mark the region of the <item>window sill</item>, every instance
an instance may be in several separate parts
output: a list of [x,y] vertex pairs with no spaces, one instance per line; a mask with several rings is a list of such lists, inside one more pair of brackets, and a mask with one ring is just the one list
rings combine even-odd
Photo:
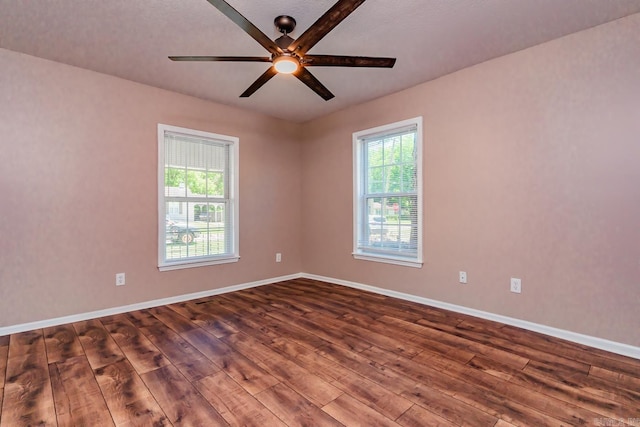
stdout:
[[167,271],[174,270],[207,266],[230,263],[238,262],[240,258],[238,255],[233,257],[217,259],[202,260],[200,261],[195,260],[191,261],[184,261],[172,263],[163,264],[158,266],[159,271]]
[[422,268],[423,264],[422,260],[412,260],[404,258],[396,257],[375,255],[358,253],[353,253],[354,259],[368,261],[384,263],[410,267],[417,268]]

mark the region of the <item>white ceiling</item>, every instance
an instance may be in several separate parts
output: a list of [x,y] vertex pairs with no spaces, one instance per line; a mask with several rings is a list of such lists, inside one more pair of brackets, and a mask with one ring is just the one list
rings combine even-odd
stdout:
[[[368,0],[310,50],[309,54],[331,54],[397,57],[394,69],[315,67],[308,69],[337,97],[326,102],[292,76],[278,74],[249,98],[239,98],[240,94],[269,67],[269,63],[173,62],[166,58],[170,55],[227,55],[270,56],[259,44],[205,0],[0,0],[0,47],[120,77],[134,81],[297,122],[302,122],[427,81],[469,66],[640,11],[640,0]],[[334,4],[335,0],[296,1],[292,0],[226,0],[230,4],[271,38],[279,37],[272,20],[281,13],[293,16],[299,24],[291,36],[296,38]]]

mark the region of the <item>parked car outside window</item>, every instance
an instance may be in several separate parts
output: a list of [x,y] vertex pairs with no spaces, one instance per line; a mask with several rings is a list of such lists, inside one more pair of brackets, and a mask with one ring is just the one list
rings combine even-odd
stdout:
[[181,224],[173,221],[167,215],[166,222],[166,236],[167,242],[180,243],[180,242],[186,244],[192,243],[199,234],[198,230],[187,227],[185,224]]

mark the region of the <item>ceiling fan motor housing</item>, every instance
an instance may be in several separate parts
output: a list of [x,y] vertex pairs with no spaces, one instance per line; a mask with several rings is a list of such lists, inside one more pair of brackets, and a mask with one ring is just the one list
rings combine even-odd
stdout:
[[295,29],[296,23],[295,19],[293,17],[286,15],[280,15],[274,19],[274,24],[280,33],[286,34],[290,33]]
[[278,38],[274,41],[278,47],[279,47],[283,50],[281,51],[288,51],[288,48],[294,40],[294,39],[287,35],[288,34],[284,34]]

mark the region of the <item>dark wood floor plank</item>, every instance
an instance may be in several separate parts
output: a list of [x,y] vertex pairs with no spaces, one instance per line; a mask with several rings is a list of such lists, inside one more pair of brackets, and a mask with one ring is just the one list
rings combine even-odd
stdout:
[[57,417],[58,425],[71,427],[89,425],[114,426],[113,420],[96,381],[93,371],[85,355],[67,358],[62,361],[50,364],[49,368]]
[[390,369],[383,365],[375,362],[359,353],[351,351],[339,346],[327,345],[317,350],[318,354],[338,364],[343,367],[347,368],[393,392],[399,394],[407,390],[411,390],[419,382],[414,379]]
[[624,373],[614,371],[596,366],[591,366],[588,376],[602,379],[608,381],[612,384],[630,391],[640,391],[640,380],[634,376],[631,376]]
[[138,373],[144,373],[167,365],[170,363],[164,356],[139,329],[135,327],[125,315],[121,314],[112,317],[108,320],[101,320],[106,329]]
[[121,426],[159,426],[170,425],[167,417],[151,394],[138,374],[128,360],[121,360],[95,370],[95,376],[116,425]]
[[219,371],[218,367],[210,363],[206,357],[194,347],[185,340],[176,332],[168,327],[147,310],[141,310],[133,312],[127,314],[128,319],[139,328],[142,333],[148,338],[155,347],[159,349],[168,360],[184,375],[191,381],[195,381]]
[[346,426],[373,426],[387,427],[398,426],[398,424],[379,413],[347,394],[343,394],[322,408],[322,410]]
[[534,371],[516,372],[508,382],[516,384],[528,390],[532,390],[568,403],[588,410],[596,414],[611,418],[635,418],[640,417],[640,406],[631,406],[640,403],[640,400],[634,399],[634,402],[619,402],[606,397],[594,395],[582,387],[579,382],[568,383],[566,382],[559,382],[549,377]]
[[7,362],[8,357],[9,343],[9,335],[0,337],[0,414],[1,414],[4,392]]
[[169,305],[168,307],[188,319],[193,323],[208,331],[218,338],[232,333],[236,333],[238,331],[234,327],[223,321],[218,317],[211,314],[202,309],[201,306],[194,302],[185,302]]
[[637,360],[629,357],[609,352],[599,349],[589,347],[585,345],[549,336],[532,331],[524,330],[510,325],[506,325],[499,331],[512,341],[538,348],[545,349],[548,353],[557,354],[561,354],[565,357],[587,365],[593,365],[607,369],[620,372],[640,379],[640,371],[637,366]]
[[256,398],[266,407],[288,426],[344,426],[325,412],[302,396],[283,384],[278,384],[256,395]]
[[193,383],[201,379],[221,371],[218,367],[212,364],[210,360],[203,356],[197,358],[193,358],[187,361],[176,363],[174,365],[187,379],[189,381]]
[[99,320],[94,319],[75,323],[74,322],[73,326],[78,336],[88,360],[93,370],[126,358],[123,353]]
[[268,306],[252,298],[248,298],[248,293],[246,296],[244,291],[238,291],[240,292],[218,295],[216,299],[219,305],[221,305],[237,314],[242,314],[249,313],[256,314],[268,311]]
[[[509,422],[525,419],[525,415],[530,417],[529,425],[535,425],[548,424],[550,418],[555,423],[563,422],[573,425],[585,424],[601,415],[581,406],[577,406],[544,393],[539,389],[534,393],[528,388],[510,381],[506,381],[457,362],[436,356],[429,360],[429,367],[422,365],[414,365],[414,361],[403,361],[404,369],[422,375],[431,376],[430,369],[438,370],[455,379],[453,382],[449,381],[448,390],[455,392],[455,396],[490,413],[497,415]],[[481,401],[475,397],[478,392],[485,398]],[[475,385],[473,391],[469,391],[469,384]]]
[[339,389],[306,370],[290,360],[266,346],[254,338],[243,333],[239,333],[223,338],[222,340],[248,358],[264,368],[272,375],[309,400],[320,407],[334,399],[342,393]]
[[247,358],[204,330],[197,329],[180,334],[183,338],[196,348],[210,360],[219,370],[223,371],[249,393],[254,395],[280,382],[280,381],[255,363]]
[[185,332],[198,327],[198,325],[191,322],[188,318],[165,306],[158,307],[149,308],[149,312],[171,329],[178,333]]
[[567,357],[561,356],[562,352],[554,351],[553,347],[547,343],[548,338],[544,339],[536,335],[532,336],[528,334],[525,336],[531,336],[532,342],[544,343],[544,345],[537,346],[522,340],[518,335],[513,333],[513,328],[505,325],[501,328],[494,328],[491,323],[483,323],[465,321],[453,328],[443,325],[437,327],[445,333],[449,333],[485,344],[501,350],[509,352],[536,362],[539,364],[545,364],[551,369],[555,371],[560,367],[573,373],[588,373],[589,365]]
[[[272,303],[288,301],[292,301],[292,295],[286,292],[274,292],[268,297],[261,297],[246,290],[237,293],[225,295],[225,297],[237,299],[246,304],[252,304],[248,307],[258,307],[263,311],[273,311],[274,308],[268,306]],[[340,307],[318,299],[317,295],[314,297],[301,294],[294,297],[297,304],[304,308],[304,311],[308,313],[321,311],[325,314],[336,318],[345,314],[345,311]]]
[[[307,298],[314,298],[317,300],[328,300],[335,308],[340,310],[343,315],[346,313],[356,313],[375,316],[380,314],[375,310],[384,306],[385,315],[395,315],[409,321],[416,321],[424,316],[424,310],[419,313],[415,313],[398,307],[394,304],[384,304],[388,297],[346,288],[341,286],[330,287],[320,286],[314,287],[308,287]],[[447,318],[442,316],[445,321],[451,320],[451,317]],[[300,283],[296,281],[296,287]],[[458,323],[457,319],[453,322]]]
[[319,312],[315,312],[306,316],[310,321],[325,325],[342,333],[384,349],[394,353],[402,354],[408,357],[412,357],[420,353],[421,349],[411,341],[403,341],[391,336],[376,332],[375,328],[368,328],[356,321],[354,316],[348,317],[342,317],[338,319],[334,319]]
[[234,309],[232,305],[227,301],[223,299],[218,299],[202,306],[205,309],[210,313],[223,317],[227,323],[234,327],[239,332],[243,332],[252,333],[259,340],[266,343],[270,342],[271,338],[263,333],[264,328],[262,322],[262,316],[265,312],[254,313],[246,311],[240,308]]
[[10,340],[6,370],[6,375],[3,400],[0,415],[0,427],[11,427],[29,425],[55,426],[57,423],[51,383],[47,362],[43,331],[37,330],[12,335]]
[[[386,388],[427,409],[431,412],[457,425],[467,425],[471,426],[482,425],[491,425],[496,422],[496,418],[448,395],[421,383],[419,379],[410,374],[405,374],[378,364],[358,353],[336,346],[328,345],[319,350],[322,355],[343,365],[378,383]],[[394,354],[393,357],[402,357]]]
[[[280,292],[274,292],[270,290],[264,290],[259,288],[257,289],[252,289],[250,295],[247,291],[247,297],[250,297],[254,299],[259,298],[263,299],[267,305],[265,307],[265,311],[286,311],[286,312],[296,316],[303,316],[306,314],[311,312],[311,309],[302,304],[298,304],[294,297],[288,295],[283,297]],[[301,296],[304,292],[300,292]]]
[[305,305],[298,302],[295,297],[291,296],[284,298],[276,291],[266,291],[266,294],[262,294],[260,288],[254,291],[259,295],[263,295],[269,302],[267,307],[265,307],[265,311],[286,311],[292,315],[303,316],[307,313],[312,312],[312,309],[305,306]]
[[[491,358],[505,364],[521,369],[529,362],[529,358],[524,357],[502,349],[463,337],[429,327],[419,331],[420,336],[424,338],[438,341],[454,347],[462,349]],[[419,326],[421,323],[421,319],[416,322]]]
[[75,330],[70,324],[65,325],[61,325],[44,329],[45,344],[47,352],[48,363],[64,362],[67,358],[72,358],[85,355]]
[[262,330],[273,339],[285,337],[311,349],[316,349],[328,344],[330,344],[330,342],[306,330],[296,326],[297,322],[297,318],[289,318],[287,319],[277,318],[267,315],[259,316],[259,321],[263,326]]
[[[466,365],[506,381],[510,380],[518,370],[512,368],[499,362],[483,356],[476,355],[466,363]],[[419,359],[415,361],[421,360]]]
[[170,365],[141,375],[142,379],[169,418],[170,422],[176,426],[227,426],[228,424],[220,414],[209,404],[189,381],[174,367]]
[[274,311],[267,314],[269,316],[283,322],[290,322],[299,328],[326,341],[333,343],[358,352],[369,348],[371,344],[349,334],[343,334],[340,330],[336,330],[320,325],[313,321],[302,317],[298,317],[294,318],[285,312]]
[[410,408],[400,417],[395,421],[400,425],[404,427],[422,427],[426,426],[441,427],[452,427],[458,425],[429,411],[416,404],[415,404]]
[[[399,356],[388,366],[391,368],[420,381],[413,395],[423,395],[424,384],[429,387],[496,418],[501,417],[510,422],[517,420],[524,421],[526,425],[548,425],[561,424],[563,420],[555,419],[542,411],[523,405],[520,399],[510,399],[504,391],[511,386],[508,382],[468,367],[464,364],[437,356],[430,358],[428,365]],[[365,357],[380,351],[374,347],[366,351]],[[472,383],[465,381],[471,377],[475,378]],[[474,373],[484,374],[473,377]],[[555,403],[559,406],[559,402]]]
[[410,401],[401,397],[378,383],[370,380],[345,367],[326,358],[316,352],[285,338],[280,338],[273,343],[271,347],[295,362],[303,368],[335,386],[347,394],[354,397],[390,419],[395,420],[414,404]]
[[578,344],[459,313],[303,277],[264,286],[24,333],[0,337],[0,427],[30,425],[89,425],[146,426],[183,425],[398,425],[407,426],[456,425],[510,427],[516,426],[620,424],[635,425],[640,418],[640,361]]
[[[445,393],[426,384],[418,382],[412,389],[408,389],[402,392],[402,395],[429,411],[448,421],[460,426],[467,426],[471,427],[480,426],[492,426],[496,423],[497,418],[461,400],[454,398],[449,394]],[[545,425],[543,424],[532,424],[535,425]]]
[[203,396],[227,421],[230,425],[239,426],[272,427],[286,427],[286,425],[261,403],[256,399],[224,372],[219,373],[206,377],[196,382],[195,386]]
[[[441,323],[455,325],[461,322],[464,316],[456,313],[449,312],[408,301],[404,301],[373,293],[331,284],[327,287],[323,282],[322,286],[308,285],[310,295],[318,299],[328,299],[333,302],[349,309],[349,313],[357,312],[363,314],[370,314],[375,315],[379,310],[383,310],[384,314],[394,317],[413,322],[419,319],[432,318]],[[291,287],[294,283],[299,288],[300,281],[291,281]]]
[[[383,315],[376,320],[383,325],[388,325],[395,328],[403,328],[407,333],[411,333],[413,336],[412,340],[422,349],[432,354],[440,354],[458,361],[465,363],[473,358],[476,354],[475,352],[454,342],[443,342],[428,335],[430,331],[428,326],[418,324],[386,315]],[[424,359],[427,355],[420,356]]]
[[535,366],[530,364],[522,371],[525,373],[544,377],[546,382],[549,380],[560,383],[564,386],[568,386],[574,389],[578,394],[583,395],[587,399],[595,397],[600,397],[614,402],[626,408],[635,408],[640,415],[640,386],[636,387],[635,389],[627,388],[621,383],[613,385],[609,381],[589,375],[577,375],[569,376],[555,375],[547,370],[540,370]]
[[524,370],[516,370],[510,367],[480,356],[479,355],[466,364],[469,366],[513,383],[521,385],[529,389],[565,402],[588,409],[605,417],[619,419],[620,417],[631,418],[640,415],[640,408],[638,404],[640,400],[640,393],[624,392],[614,394],[608,391],[607,387],[581,374],[559,380],[545,372],[527,366]]

